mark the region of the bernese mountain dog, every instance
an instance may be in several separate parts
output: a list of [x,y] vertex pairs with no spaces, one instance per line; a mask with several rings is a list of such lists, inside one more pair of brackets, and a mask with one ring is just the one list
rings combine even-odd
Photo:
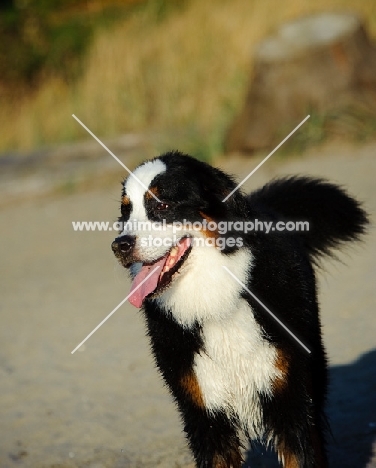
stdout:
[[[365,231],[368,217],[359,204],[339,187],[320,179],[297,177],[278,179],[246,196],[238,189],[232,177],[205,163],[178,152],[169,152],[142,164],[124,181],[121,202],[122,231],[112,244],[113,252],[124,267],[128,269],[133,280],[129,301],[143,311],[155,361],[176,403],[182,418],[189,445],[199,468],[239,468],[242,464],[242,439],[260,441],[275,448],[283,468],[327,468],[325,437],[328,427],[324,411],[328,381],[327,362],[321,336],[314,267],[322,254],[331,255],[332,250],[346,241],[357,240]],[[281,222],[304,221],[309,223],[309,231],[281,231],[275,228]],[[242,226],[251,226],[261,222],[270,229],[237,229]]]

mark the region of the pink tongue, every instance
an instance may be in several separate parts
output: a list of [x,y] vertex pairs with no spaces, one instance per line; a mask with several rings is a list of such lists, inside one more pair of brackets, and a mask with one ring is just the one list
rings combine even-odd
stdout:
[[[131,286],[131,295],[129,298],[129,302],[136,307],[140,308],[146,296],[155,290],[158,284],[159,278],[164,265],[167,260],[168,254],[152,265],[143,265],[140,271],[134,279]],[[155,270],[145,282],[144,280],[153,269]],[[134,291],[137,286],[143,281],[144,281],[142,285],[135,291]]]
[[[169,252],[163,257],[152,265],[143,265],[140,271],[133,280],[130,293],[129,302],[136,307],[140,308],[146,296],[153,292],[157,287],[163,269],[166,263],[169,262],[168,266],[171,268],[179,261],[191,244],[191,240],[188,238],[183,238],[177,245],[178,251],[172,258]],[[152,272],[153,272],[147,280],[145,281],[146,277]]]

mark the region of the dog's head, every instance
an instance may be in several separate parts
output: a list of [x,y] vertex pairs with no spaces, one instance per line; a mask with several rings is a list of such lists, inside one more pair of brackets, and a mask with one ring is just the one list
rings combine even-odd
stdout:
[[177,152],[172,152],[141,164],[123,183],[120,220],[124,227],[112,244],[113,252],[123,266],[129,269],[133,279],[131,303],[140,307],[146,297],[154,297],[172,285],[176,277],[184,273],[185,265],[196,245],[197,240],[207,241],[205,247],[213,249],[219,248],[226,254],[240,247],[232,242],[228,245],[223,241],[230,236],[231,232],[219,233],[216,227],[220,221],[246,219],[248,207],[244,198],[238,190],[224,203],[223,199],[237,186],[231,177],[205,163]]

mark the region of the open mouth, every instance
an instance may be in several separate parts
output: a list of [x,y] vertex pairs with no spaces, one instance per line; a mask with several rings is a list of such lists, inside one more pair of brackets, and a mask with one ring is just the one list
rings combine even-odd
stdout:
[[[140,308],[147,296],[151,294],[166,288],[170,283],[174,275],[180,268],[188,256],[191,250],[191,238],[185,236],[162,257],[152,263],[144,263],[132,283],[131,288],[129,302],[136,307]],[[153,270],[154,272],[150,275]]]

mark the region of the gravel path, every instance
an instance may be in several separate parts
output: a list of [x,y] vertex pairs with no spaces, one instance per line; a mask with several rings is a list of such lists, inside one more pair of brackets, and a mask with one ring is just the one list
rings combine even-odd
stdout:
[[[140,313],[127,302],[73,356],[70,351],[129,293],[129,283],[123,270],[118,266],[110,248],[114,232],[73,232],[71,220],[115,220],[118,211],[119,183],[110,188],[29,202],[27,192],[22,202],[3,207],[0,212],[1,237],[0,252],[1,257],[0,400],[0,468],[31,467],[36,468],[103,467],[150,468],[193,467],[173,403],[154,368]],[[332,468],[376,468],[376,320],[375,315],[376,237],[373,229],[362,244],[348,250],[339,262],[325,262],[326,271],[320,274],[320,292],[324,337],[330,360],[332,381],[329,410],[336,442],[330,445]],[[247,183],[248,189],[260,186],[272,177],[283,174],[315,174],[344,184],[350,192],[365,202],[369,212],[376,213],[376,144],[358,148],[327,147],[299,158],[269,160]],[[258,160],[234,158],[221,164],[226,170],[243,177],[257,164]],[[266,457],[258,455],[252,467],[272,466]],[[13,184],[22,184],[22,179],[14,179]],[[119,181],[124,174],[119,166]]]

